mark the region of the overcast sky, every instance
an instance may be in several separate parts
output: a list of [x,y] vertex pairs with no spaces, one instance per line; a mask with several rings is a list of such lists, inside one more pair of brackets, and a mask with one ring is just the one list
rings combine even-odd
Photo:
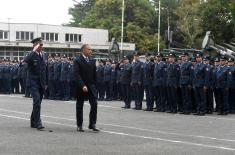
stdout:
[[10,19],[11,17],[10,22],[25,23],[40,23],[49,24],[60,25],[64,23],[68,23],[71,17],[72,16],[68,15],[68,11],[69,7],[72,7],[74,3],[73,0],[1,0],[0,2],[1,6],[0,11],[0,22],[7,22],[9,17]]

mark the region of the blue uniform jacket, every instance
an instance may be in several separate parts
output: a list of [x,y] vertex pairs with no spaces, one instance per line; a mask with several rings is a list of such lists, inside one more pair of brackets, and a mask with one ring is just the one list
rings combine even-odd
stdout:
[[179,65],[175,62],[174,62],[170,64],[168,64],[167,69],[167,86],[175,86],[175,87],[179,86],[180,73],[180,69]]
[[154,67],[153,76],[153,86],[166,86],[166,70],[167,66],[163,61],[159,61],[161,62],[155,63]]
[[205,83],[206,75],[206,65],[201,62],[197,63],[194,67],[194,70],[193,75],[194,73],[193,78],[193,86],[196,87],[204,87]]
[[27,75],[26,86],[33,87],[40,87],[40,86],[44,88],[45,85],[47,85],[46,74],[46,64],[44,58],[45,57],[38,56],[40,55],[36,52],[31,51],[33,52],[28,53],[24,59],[24,60],[28,65]]
[[224,65],[223,66],[219,66],[216,73],[216,88],[227,88],[228,86],[228,79],[229,67]]
[[143,79],[143,63],[140,61],[134,61],[136,62],[132,62],[132,70],[131,79],[131,83],[142,83]]
[[180,85],[192,85],[193,67],[192,63],[189,61],[185,61],[187,62],[183,62],[180,67]]

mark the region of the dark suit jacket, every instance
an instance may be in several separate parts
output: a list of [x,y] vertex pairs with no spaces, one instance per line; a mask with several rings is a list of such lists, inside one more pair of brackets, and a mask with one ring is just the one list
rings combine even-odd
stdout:
[[[97,90],[95,85],[96,83],[96,62],[94,59],[90,58],[89,57],[89,62],[86,61],[82,55],[81,55],[77,57],[76,58],[74,62],[74,74],[76,83],[75,96],[77,98],[81,97],[85,99],[86,101],[91,95],[96,98],[97,98]],[[81,89],[85,86],[89,87],[88,88],[88,93],[84,93]]]
[[27,75],[26,85],[30,87],[33,86],[33,87],[37,87],[41,86],[43,89],[46,84],[47,86],[46,73],[46,68],[45,57],[40,57],[38,53],[36,52],[29,52],[24,59],[24,61],[28,64],[28,68]]

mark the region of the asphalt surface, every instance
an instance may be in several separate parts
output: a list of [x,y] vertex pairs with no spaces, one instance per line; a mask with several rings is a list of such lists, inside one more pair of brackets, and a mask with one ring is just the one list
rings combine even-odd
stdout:
[[[75,109],[75,101],[70,101],[66,102],[62,101],[43,100],[42,109],[42,120],[47,131],[38,131],[29,127],[29,120],[32,107],[32,99],[22,97],[22,95],[0,95],[0,155],[48,155],[52,154],[59,155],[150,155],[227,155],[235,155],[235,115],[219,116],[215,114],[211,115],[203,116],[186,115],[162,113],[120,109],[123,105],[122,102],[99,102],[97,127],[101,129],[101,132],[95,133],[87,129],[88,125],[89,105],[86,101],[86,106],[84,106],[84,123],[85,133],[76,132]],[[54,132],[47,132],[52,129]]]

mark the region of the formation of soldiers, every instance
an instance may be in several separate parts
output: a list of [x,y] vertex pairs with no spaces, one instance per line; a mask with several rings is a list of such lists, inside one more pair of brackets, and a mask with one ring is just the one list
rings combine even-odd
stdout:
[[164,57],[160,52],[152,56],[148,52],[145,57],[145,62],[140,62],[138,53],[134,53],[132,62],[127,58],[122,59],[119,63],[114,63],[110,60],[105,61],[99,61],[99,65],[97,67],[97,85],[99,97],[99,100],[107,100],[107,101],[119,99],[123,100],[125,104],[124,109],[128,109],[131,108],[131,102],[134,101],[134,110],[141,110],[143,99],[145,93],[146,99],[146,107],[145,111],[165,112],[186,114],[187,115],[192,113],[196,115],[203,116],[206,114],[212,114],[215,110],[220,115],[226,115],[230,113],[235,113],[235,73],[234,60],[222,56],[211,61],[209,56],[204,56],[199,52],[193,58],[189,59],[189,55],[185,52],[177,59],[175,53],[171,53]]
[[[178,58],[174,53],[170,53],[164,57],[161,52],[154,55],[147,53],[145,56],[145,62],[139,61],[139,53],[135,53],[131,62],[126,56],[119,62],[114,62],[110,60],[99,60],[96,72],[98,96],[98,100],[103,100],[107,101],[120,100],[124,101],[124,109],[130,109],[133,100],[135,110],[141,110],[144,97],[146,101],[146,111],[165,112],[173,113],[190,114],[194,113],[196,115],[202,116],[206,114],[210,114],[216,111],[221,115],[226,115],[230,113],[235,113],[235,68],[233,59],[227,59],[224,55],[211,61],[209,56],[203,56],[200,52],[190,59],[188,53],[184,53]],[[57,56],[49,56],[47,63],[47,78],[48,86],[44,94],[44,98],[54,100],[62,100],[67,101],[73,99],[73,92],[75,81],[73,74],[73,59],[64,56],[62,57]],[[16,93],[24,93],[26,98],[31,96],[26,85],[27,75],[27,64],[22,61],[21,62],[5,60],[0,60],[0,92],[5,94]]]
[[[56,54],[54,57],[50,56],[48,57],[47,66],[47,80],[48,86],[44,94],[44,98],[48,99],[57,100],[62,100],[67,101],[73,98],[73,86],[75,81],[73,75],[73,60],[70,58],[65,56],[61,57],[60,57]],[[0,92],[4,94],[9,94],[14,93],[25,94],[25,97],[30,97],[29,89],[28,89],[26,85],[27,75],[27,65],[28,64],[23,61],[17,62],[19,61],[1,60],[0,63]]]

